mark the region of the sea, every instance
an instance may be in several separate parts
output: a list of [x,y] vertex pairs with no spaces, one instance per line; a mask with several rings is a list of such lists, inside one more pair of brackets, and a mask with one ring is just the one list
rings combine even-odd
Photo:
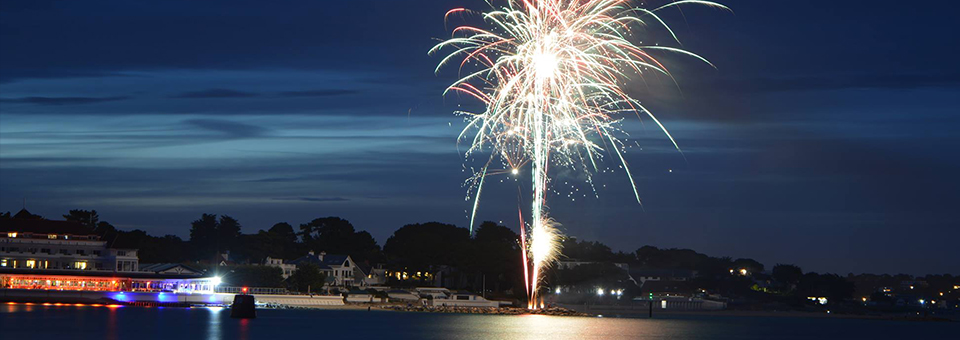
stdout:
[[775,317],[700,315],[663,315],[652,318],[570,317],[530,315],[514,316],[458,314],[440,314],[392,311],[272,309],[259,310],[257,319],[231,319],[229,309],[215,307],[193,308],[164,308],[85,306],[53,306],[14,304],[2,304],[0,308],[0,339],[134,339],[138,340],[151,339],[176,340],[199,339],[217,340],[222,339],[450,339],[540,339],[555,340],[578,339],[688,339],[709,340],[716,339],[747,340],[758,339],[960,339],[960,323],[816,317]]

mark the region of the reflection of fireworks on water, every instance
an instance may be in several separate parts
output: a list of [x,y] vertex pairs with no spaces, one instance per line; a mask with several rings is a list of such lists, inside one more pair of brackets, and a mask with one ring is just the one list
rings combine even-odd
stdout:
[[[458,60],[460,70],[469,72],[445,90],[473,96],[485,104],[485,110],[481,113],[458,111],[468,121],[459,138],[472,140],[467,154],[490,150],[490,159],[469,181],[476,195],[471,216],[475,215],[485,176],[507,173],[518,174],[518,169],[530,166],[533,193],[529,234],[521,214],[521,239],[530,309],[536,307],[542,271],[558,257],[559,224],[547,216],[545,200],[550,181],[548,171],[551,165],[564,167],[581,172],[592,186],[592,176],[604,154],[613,154],[626,172],[638,203],[640,198],[623,154],[624,143],[617,137],[623,134],[619,127],[621,114],[632,113],[649,117],[676,147],[677,143],[656,117],[620,87],[631,75],[642,76],[646,71],[671,76],[665,66],[652,56],[651,52],[676,53],[706,60],[682,49],[657,45],[649,46],[634,44],[632,28],[645,25],[660,27],[676,41],[676,35],[657,14],[659,10],[686,3],[699,4],[726,9],[723,5],[707,1],[687,0],[676,1],[654,9],[635,8],[629,0],[502,0],[505,6],[478,15],[493,28],[488,30],[472,26],[459,26],[453,30],[453,37],[438,44],[431,51],[449,50],[436,69]],[[462,8],[447,11],[446,17],[474,13]]]

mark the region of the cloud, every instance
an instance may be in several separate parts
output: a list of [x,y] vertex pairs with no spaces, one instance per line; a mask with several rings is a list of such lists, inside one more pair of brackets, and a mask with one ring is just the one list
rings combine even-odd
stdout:
[[184,121],[186,124],[206,130],[222,133],[233,137],[244,138],[257,137],[265,135],[269,130],[263,127],[254,125],[246,124],[228,120],[216,119],[193,119]]
[[316,202],[340,202],[349,201],[351,200],[346,198],[340,197],[295,197],[291,198],[273,198],[274,200],[291,201]]
[[277,95],[285,97],[325,97],[345,95],[354,94],[360,92],[355,90],[339,89],[327,89],[325,90],[292,91],[281,92]]
[[228,89],[209,89],[207,90],[186,92],[170,97],[173,98],[188,98],[192,99],[199,98],[246,98],[259,96],[259,94]]
[[824,91],[850,89],[891,89],[896,90],[926,88],[953,88],[960,87],[960,74],[891,74],[887,75],[860,75],[838,76],[786,77],[749,78],[745,79],[716,79],[698,84],[688,84],[713,90],[719,89],[732,92],[751,92],[755,93],[776,92]]
[[100,103],[105,102],[125,100],[132,98],[128,96],[98,97],[38,97],[4,98],[0,99],[0,103],[30,104],[50,106],[76,105]]

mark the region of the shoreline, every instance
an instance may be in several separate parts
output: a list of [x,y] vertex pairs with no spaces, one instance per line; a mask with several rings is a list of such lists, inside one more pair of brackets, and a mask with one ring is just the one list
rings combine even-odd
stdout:
[[[307,306],[287,306],[283,309],[299,309],[371,311],[426,313],[465,314],[492,315],[532,315],[588,317],[641,318],[647,318],[648,312],[636,313],[623,313],[623,311],[594,309],[589,314],[571,309],[556,307],[533,311],[517,307],[502,307],[498,308],[488,307],[449,307],[387,304],[383,305],[366,305],[346,304],[344,305]],[[960,316],[945,317],[941,316],[912,316],[896,314],[845,314],[798,311],[761,311],[739,310],[697,311],[665,311],[661,310],[653,312],[653,320],[660,316],[672,317],[683,316],[747,317],[819,318],[851,319],[907,321],[950,322],[960,322]]]

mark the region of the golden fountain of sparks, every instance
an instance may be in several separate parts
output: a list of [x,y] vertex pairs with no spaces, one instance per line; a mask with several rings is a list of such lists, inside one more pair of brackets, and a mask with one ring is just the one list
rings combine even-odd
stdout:
[[[550,183],[548,171],[551,166],[565,167],[584,173],[589,183],[605,153],[614,155],[627,174],[638,204],[641,200],[623,153],[624,143],[617,137],[624,134],[620,128],[621,116],[629,113],[647,117],[656,123],[679,151],[676,141],[656,117],[622,88],[631,76],[643,77],[644,73],[659,73],[672,78],[669,70],[650,54],[671,53],[689,56],[710,64],[705,58],[676,47],[635,44],[634,27],[657,26],[679,43],[673,31],[658,15],[659,11],[682,4],[697,4],[730,10],[723,5],[708,1],[686,0],[676,1],[651,9],[635,6],[628,0],[502,0],[499,8],[487,0],[492,10],[480,13],[461,8],[447,11],[445,20],[455,15],[479,15],[489,29],[465,25],[454,28],[451,39],[442,41],[430,50],[430,54],[447,51],[435,70],[458,61],[462,77],[444,90],[444,95],[452,91],[474,97],[485,105],[484,112],[456,111],[468,121],[459,138],[472,141],[466,155],[490,150],[490,159],[469,181],[472,190],[476,190],[472,216],[475,216],[485,176],[503,173],[517,174],[519,169],[529,165],[533,191],[529,233],[521,216],[521,243],[529,308],[537,308],[542,272],[559,257],[557,222],[547,215],[546,196]],[[496,159],[502,164],[504,171],[490,168]]]

